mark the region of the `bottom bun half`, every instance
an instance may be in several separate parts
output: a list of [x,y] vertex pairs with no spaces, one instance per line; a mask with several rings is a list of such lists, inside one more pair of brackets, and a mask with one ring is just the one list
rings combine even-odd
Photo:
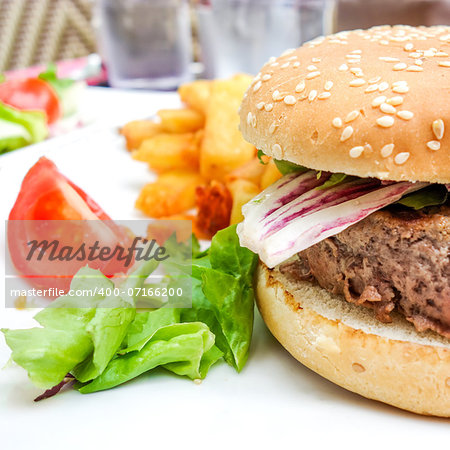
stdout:
[[256,293],[258,307],[267,326],[280,343],[301,363],[337,385],[368,398],[380,401],[415,413],[445,417],[450,417],[450,341],[433,333],[418,333],[411,324],[401,317],[395,317],[392,323],[384,324],[377,321],[368,309],[347,303],[341,296],[334,295],[310,282],[292,283],[276,269],[269,269],[260,262],[256,277]]

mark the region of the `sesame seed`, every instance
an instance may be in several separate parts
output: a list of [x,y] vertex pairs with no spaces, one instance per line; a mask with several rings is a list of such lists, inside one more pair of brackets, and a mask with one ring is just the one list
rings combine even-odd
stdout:
[[338,70],[341,71],[347,71],[348,69],[348,65],[346,64],[341,64],[343,65],[339,66]]
[[251,125],[252,121],[253,114],[250,111],[247,116],[247,124],[250,125]]
[[387,103],[383,103],[380,105],[380,109],[383,113],[390,114],[395,114],[396,112],[396,108],[393,106]]
[[305,78],[309,80],[310,79],[312,79],[317,77],[321,74],[320,73],[319,71],[314,71],[316,72],[311,72],[308,74],[307,74]]
[[423,65],[423,61],[420,59],[416,59],[415,62],[416,65],[419,66]]
[[259,81],[254,85],[253,90],[253,92],[257,92],[261,87],[262,85],[261,81]]
[[275,62],[269,65],[272,67],[276,67],[280,64],[277,62]]
[[438,119],[432,122],[432,129],[434,134],[438,140],[442,139],[443,137],[445,128],[444,127],[444,123],[442,119]]
[[300,93],[305,89],[305,83],[306,82],[302,81],[298,84],[297,85],[295,89],[295,92]]
[[408,66],[406,70],[409,72],[422,72],[423,70],[423,68],[416,65],[410,65],[412,66]]
[[297,99],[292,95],[287,95],[284,99],[284,103],[287,105],[294,105],[297,101]]
[[349,153],[350,157],[355,158],[356,158],[360,157],[364,150],[364,147],[362,146],[357,146],[350,149]]
[[272,63],[276,61],[276,57],[272,56],[271,56],[268,61],[268,63]]
[[386,102],[386,96],[378,96],[372,100],[372,107],[378,107],[385,102]]
[[434,57],[434,56],[436,52],[431,49],[427,50],[426,49],[423,53],[425,57]]
[[368,93],[373,92],[377,90],[378,90],[379,87],[378,84],[373,84],[369,86],[365,89],[365,91],[363,92]]
[[389,45],[389,41],[387,40],[380,40],[380,44],[383,45],[387,45],[385,46]]
[[263,81],[267,81],[271,79],[272,75],[268,74],[264,74],[266,75],[263,75],[262,79]]
[[367,82],[370,84],[378,83],[381,79],[381,77],[379,76],[377,76],[372,78]]
[[272,134],[273,134],[278,126],[274,121],[270,126],[269,129],[269,133]]
[[268,103],[267,105],[266,103],[264,107],[265,111],[269,112],[272,111],[273,107],[273,104],[272,103]]
[[275,101],[279,101],[283,99],[283,95],[282,97],[280,93],[278,90],[275,90],[272,95],[272,99]]
[[349,113],[348,114],[345,119],[345,123],[346,123],[350,122],[354,120],[359,116],[360,112],[358,110],[354,110]]
[[315,63],[319,63],[321,60],[321,58],[315,57],[313,59],[312,57],[312,62]]
[[331,97],[331,93],[329,92],[324,92],[320,94],[319,94],[317,98],[322,100]]
[[358,68],[354,67],[356,68],[352,68],[351,67],[350,72],[353,74],[357,76],[358,74],[362,74],[363,73],[361,68]]
[[342,119],[338,117],[337,117],[332,120],[332,125],[336,128],[341,128],[343,125]]
[[398,153],[394,158],[394,162],[399,165],[401,165],[405,163],[409,158],[410,157],[410,153],[406,152],[400,152],[402,153]]
[[422,53],[420,52],[413,52],[409,54],[409,57],[414,58],[418,58],[422,56]]
[[308,96],[308,99],[311,103],[317,96],[317,90],[311,90]]
[[409,87],[406,85],[397,85],[399,86],[394,86],[392,90],[393,92],[403,94],[403,93],[407,93],[409,91]]
[[403,70],[407,68],[407,64],[403,63],[398,63],[393,66],[393,70],[396,71],[398,71]]
[[390,57],[379,57],[379,60],[386,62],[399,62],[400,60],[398,58]]
[[408,84],[407,81],[403,80],[398,80],[400,81],[396,81],[392,83],[392,86],[396,87],[394,86],[406,85]]
[[347,126],[343,131],[340,138],[340,141],[343,142],[349,139],[352,135],[354,130],[353,131],[353,127],[349,126]]
[[290,62],[287,62],[283,64],[279,67],[282,69],[288,68],[290,64]]
[[349,54],[345,56],[348,59],[354,60],[358,60],[362,57],[360,55],[356,54]]
[[274,144],[272,147],[273,156],[277,159],[281,159],[279,158],[282,157],[282,149],[280,145],[278,144]]
[[389,157],[392,153],[394,148],[394,144],[392,143],[390,144],[388,144],[382,147],[381,151],[381,155],[384,159],[385,158]]
[[406,51],[410,51],[413,50],[414,46],[412,43],[408,43],[404,46],[404,50]]
[[264,107],[265,106],[265,102],[259,102],[256,106],[258,110],[262,110]]
[[440,57],[445,57],[449,56],[448,53],[441,51],[438,52],[434,55]]
[[450,61],[440,61],[438,65],[442,67],[450,67]]
[[392,126],[394,123],[394,118],[390,116],[384,116],[376,120],[376,123],[380,126],[384,128],[388,128]]
[[399,96],[393,96],[385,102],[391,105],[396,106],[401,105],[403,102],[403,97]]
[[360,54],[363,52],[360,50],[354,50],[349,53],[351,54]]
[[397,116],[404,120],[409,120],[413,118],[414,116],[414,114],[410,111],[404,110],[397,112]]
[[319,69],[314,65],[309,65],[307,68],[308,71],[316,71]]
[[428,142],[427,143],[427,147],[432,150],[435,151],[439,150],[441,145],[439,141],[435,140],[433,140]]
[[331,90],[333,86],[333,82],[331,81],[327,81],[324,86],[324,90],[326,91],[330,91]]
[[355,79],[351,81],[350,80],[349,86],[354,87],[359,87],[365,84],[366,83],[364,79],[358,78],[359,79]]
[[384,82],[380,83],[378,88],[379,92],[383,92],[389,88],[389,84],[387,82]]
[[293,67],[296,68],[298,68],[300,66],[300,62],[296,61],[297,62],[293,63]]
[[256,116],[254,115],[253,114],[252,121],[252,127],[255,128],[256,128],[257,122]]

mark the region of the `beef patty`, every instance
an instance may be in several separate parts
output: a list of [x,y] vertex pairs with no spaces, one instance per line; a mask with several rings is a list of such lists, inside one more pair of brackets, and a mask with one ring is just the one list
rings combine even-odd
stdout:
[[316,280],[320,286],[335,294],[343,294],[347,301],[372,308],[380,321],[387,322],[391,321],[390,314],[395,308],[420,331],[430,329],[450,339],[450,205],[437,208],[429,208],[419,212],[394,209],[378,211],[333,237],[328,238],[298,254],[298,260],[281,265],[280,269],[291,281],[302,280]]

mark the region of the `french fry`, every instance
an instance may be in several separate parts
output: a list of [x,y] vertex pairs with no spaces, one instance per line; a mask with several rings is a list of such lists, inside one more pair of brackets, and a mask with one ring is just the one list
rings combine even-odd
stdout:
[[165,109],[157,111],[157,114],[161,120],[160,124],[163,131],[170,133],[184,133],[196,131],[204,127],[205,119],[204,115],[192,109]]
[[210,94],[211,86],[212,82],[205,80],[198,80],[193,82],[184,84],[179,87],[178,92],[182,101],[188,106],[193,109],[205,115],[206,115]]
[[234,170],[226,176],[226,182],[229,183],[235,180],[240,179],[244,179],[250,181],[255,184],[259,185],[266,168],[266,166],[260,162],[258,158],[254,158],[241,166]]
[[196,190],[196,203],[198,210],[196,221],[194,223],[196,228],[205,238],[209,239],[218,231],[227,227],[230,223],[230,216],[232,205],[232,196],[224,183],[214,180],[205,186],[198,186]]
[[136,208],[140,210],[150,217],[158,218],[181,213],[194,207],[195,205],[195,195],[196,187],[204,182],[201,176],[195,171],[181,170],[174,170],[160,175],[157,180],[144,186],[136,202]]
[[261,180],[260,185],[261,191],[265,189],[276,181],[283,176],[276,166],[273,160],[271,159],[265,167],[264,165],[265,169],[264,174],[263,173]]
[[205,178],[223,181],[228,173],[255,157],[256,148],[244,140],[239,131],[239,120],[238,109],[244,93],[251,81],[251,77],[244,75],[238,75],[230,79],[213,82],[207,112],[204,137],[201,149],[200,164],[200,172]]
[[227,185],[227,186],[231,193],[233,201],[230,220],[230,224],[235,224],[241,222],[243,219],[242,210],[242,206],[250,201],[254,197],[259,194],[260,190],[259,185],[248,180],[242,179],[236,179]]
[[137,151],[132,152],[132,157],[137,160],[147,163],[151,169],[159,173],[174,169],[198,169],[199,163],[199,143],[201,140],[201,134],[195,133],[173,134],[168,134],[164,133],[144,141]]
[[136,120],[126,124],[120,129],[120,133],[125,137],[127,149],[131,151],[136,149],[140,146],[143,141],[156,135],[162,132],[161,125],[150,120]]

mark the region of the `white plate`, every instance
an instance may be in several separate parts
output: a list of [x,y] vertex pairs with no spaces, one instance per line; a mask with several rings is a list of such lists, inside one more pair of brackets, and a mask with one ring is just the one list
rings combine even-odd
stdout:
[[[216,364],[200,386],[162,371],[152,372],[116,389],[88,395],[70,391],[36,404],[32,400],[41,392],[29,382],[22,368],[10,366],[0,372],[0,449],[121,449],[182,446],[186,448],[226,447],[231,448],[281,446],[286,442],[302,448],[328,446],[389,447],[400,439],[410,447],[429,446],[433,441],[445,446],[449,436],[449,422],[442,419],[420,417],[352,394],[323,379],[298,363],[274,340],[258,316],[249,361],[242,373],[238,374],[225,364]],[[105,125],[107,121],[115,126],[124,121],[151,115],[159,108],[177,106],[178,100],[175,94],[155,94],[117,93],[92,91],[90,99],[93,108],[104,109],[103,120],[91,127],[0,157],[0,218],[6,219],[18,193],[23,176],[42,154],[50,157],[66,175],[96,200],[113,219],[128,219],[142,217],[133,207],[139,189],[152,178],[145,165],[131,159],[114,127]],[[5,309],[1,301],[0,327],[25,328],[33,325],[32,312]],[[0,367],[7,363],[10,352],[1,336],[0,341]],[[4,226],[0,226],[1,265],[4,263]],[[0,292],[4,292],[4,279],[0,277]]]

